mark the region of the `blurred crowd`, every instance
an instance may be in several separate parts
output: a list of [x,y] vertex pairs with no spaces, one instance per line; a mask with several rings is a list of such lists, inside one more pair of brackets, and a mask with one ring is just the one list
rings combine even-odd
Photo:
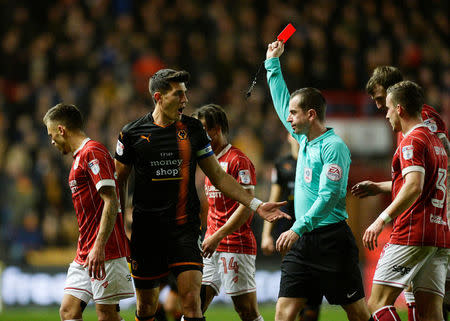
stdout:
[[[188,86],[189,114],[201,105],[212,102],[224,106],[229,116],[232,142],[245,151],[255,164],[258,174],[257,195],[267,198],[271,167],[275,158],[285,151],[285,132],[272,109],[263,66],[251,97],[247,100],[244,95],[265,56],[265,48],[290,21],[298,30],[288,42],[282,60],[284,76],[291,90],[306,86],[353,95],[360,95],[373,68],[378,65],[396,65],[409,77],[424,87],[428,101],[449,120],[450,110],[450,93],[449,2],[436,0],[408,0],[397,2],[388,0],[344,1],[312,0],[210,0],[66,0],[14,1],[0,0],[0,259],[12,263],[25,263],[27,251],[55,246],[74,245],[78,234],[67,181],[71,156],[62,158],[51,144],[41,120],[47,109],[62,101],[77,105],[86,116],[86,134],[106,145],[113,154],[119,131],[126,123],[151,111],[154,106],[148,93],[148,77],[162,67],[188,70],[192,77]],[[378,112],[367,96],[359,106],[352,105],[345,109],[346,115],[373,116]],[[328,118],[343,111],[333,109],[331,103]]]

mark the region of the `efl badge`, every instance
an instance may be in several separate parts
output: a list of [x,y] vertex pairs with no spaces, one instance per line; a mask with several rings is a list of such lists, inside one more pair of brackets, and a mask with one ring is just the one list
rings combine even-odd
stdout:
[[334,181],[338,181],[342,178],[343,172],[341,167],[337,164],[332,164],[328,166],[328,171],[327,169],[326,175],[330,180]]
[[406,145],[408,146],[403,146],[402,149],[403,158],[406,160],[412,159],[413,158],[414,146],[412,145]]
[[431,118],[424,120],[424,124],[427,126],[430,131],[435,133],[436,131],[437,133],[437,125],[435,120]]
[[74,162],[73,169],[76,170],[79,164],[80,156],[77,156]]
[[97,175],[98,174],[100,170],[99,163],[98,159],[94,159],[88,163],[88,165],[91,170],[94,174],[95,175]]
[[123,154],[124,149],[124,145],[118,140],[117,142],[116,149],[116,153],[120,156],[124,155]]
[[187,138],[187,134],[185,130],[183,129],[182,129],[177,132],[177,136],[179,140],[185,140]]
[[243,184],[250,184],[250,174],[249,170],[241,170],[240,172],[239,170],[239,175],[240,179]]
[[306,183],[310,183],[312,180],[312,169],[310,168],[304,168],[304,180]]

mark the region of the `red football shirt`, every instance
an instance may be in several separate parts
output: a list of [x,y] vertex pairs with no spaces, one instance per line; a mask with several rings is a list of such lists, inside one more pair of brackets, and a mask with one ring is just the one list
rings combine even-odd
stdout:
[[[223,195],[211,182],[207,176],[205,179],[205,191],[209,206],[207,222],[207,229],[205,238],[213,234],[224,225],[241,203],[239,203]],[[221,166],[226,172],[232,176],[245,188],[253,188],[256,184],[256,178],[254,165],[243,152],[229,144],[217,157]],[[237,230],[223,239],[216,250],[222,252],[249,254],[256,255],[256,241],[250,226],[253,215],[253,213],[246,222]]]
[[412,205],[395,219],[390,243],[403,245],[424,246],[450,247],[450,235],[446,216],[447,196],[447,156],[444,148],[438,137],[428,129],[424,123],[414,127],[404,138],[395,152],[392,163],[392,184],[393,199],[397,196],[404,182],[404,176],[413,171],[419,171],[424,173],[424,184],[422,193]]
[[[75,261],[80,264],[84,264],[87,257],[95,242],[99,229],[104,203],[98,192],[102,186],[116,186],[117,195],[119,195],[115,177],[115,168],[113,160],[107,149],[101,144],[87,138],[73,155],[74,159],[69,176],[69,184],[72,194],[72,198],[77,218],[80,233],[78,241],[77,254]],[[109,260],[122,257],[129,256],[129,246],[125,233],[122,213],[119,205],[116,222],[113,230],[105,246],[105,259]]]
[[[447,128],[445,123],[437,111],[432,107],[428,105],[424,104],[422,108],[422,110],[421,115],[424,123],[429,129],[431,131],[436,134],[441,133],[447,135]],[[397,146],[399,145],[402,140],[404,136],[403,136],[402,132],[398,132],[397,135]]]

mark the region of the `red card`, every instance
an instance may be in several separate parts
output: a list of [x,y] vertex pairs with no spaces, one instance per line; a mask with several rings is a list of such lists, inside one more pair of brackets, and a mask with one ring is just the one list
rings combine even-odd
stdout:
[[277,37],[277,40],[283,41],[283,43],[287,43],[286,42],[296,30],[290,22],[284,29]]

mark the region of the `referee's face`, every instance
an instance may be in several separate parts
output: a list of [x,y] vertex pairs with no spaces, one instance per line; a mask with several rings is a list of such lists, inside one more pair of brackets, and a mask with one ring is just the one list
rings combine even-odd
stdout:
[[176,83],[178,82],[171,82],[171,89],[164,94],[161,95],[161,108],[164,115],[168,120],[175,121],[179,120],[188,101],[186,94],[187,89],[184,82]]
[[300,100],[300,95],[296,95],[290,100],[289,107],[289,115],[287,121],[290,123],[293,130],[296,134],[303,134],[307,135],[309,132],[311,126],[309,120],[308,112],[306,112],[299,106]]

